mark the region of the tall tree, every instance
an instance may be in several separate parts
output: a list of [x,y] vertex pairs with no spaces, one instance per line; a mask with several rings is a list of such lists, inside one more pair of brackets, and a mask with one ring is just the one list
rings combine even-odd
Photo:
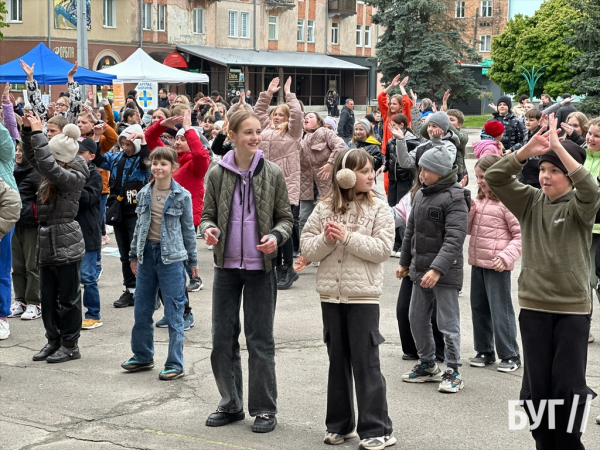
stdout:
[[9,26],[9,24],[5,22],[4,18],[7,13],[8,15],[8,12],[6,8],[6,2],[4,1],[0,1],[0,40],[4,39],[3,38],[3,34],[1,31],[1,29]]
[[570,34],[571,24],[580,22],[582,14],[570,4],[570,0],[546,0],[531,18],[518,15],[508,23],[503,33],[493,38],[491,53],[491,58],[494,62],[489,72],[489,77],[505,91],[520,94],[524,93],[529,94],[529,88],[525,79],[522,75],[523,71],[522,66],[529,70],[534,66],[538,68],[545,65],[542,76],[536,84],[534,95],[539,96],[544,92],[556,97],[565,92],[572,77],[576,75],[576,71],[570,65],[579,53],[577,49],[565,42],[565,36]]
[[573,61],[572,68],[578,73],[572,78],[571,86],[581,93],[586,95],[580,105],[580,109],[586,113],[595,116],[600,115],[600,4],[595,0],[572,0],[573,6],[584,15],[582,20],[571,24],[573,32],[566,40],[581,52]]
[[383,75],[382,81],[388,83],[398,74],[410,77],[409,85],[419,96],[440,100],[445,90],[451,89],[453,101],[464,101],[477,97],[482,89],[468,72],[460,66],[460,61],[480,61],[479,55],[463,40],[459,21],[452,20],[449,13],[454,7],[454,2],[449,0],[367,0],[377,11],[372,17],[372,22],[384,26],[385,31],[376,44],[377,56],[372,59],[378,63],[378,69]]

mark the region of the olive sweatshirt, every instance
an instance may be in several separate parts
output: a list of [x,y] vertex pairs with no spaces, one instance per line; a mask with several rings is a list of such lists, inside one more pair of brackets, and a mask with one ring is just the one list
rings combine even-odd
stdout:
[[522,236],[522,266],[518,281],[518,297],[520,306],[525,309],[551,313],[568,314],[589,314],[591,309],[589,290],[590,259],[589,252],[595,215],[600,206],[600,191],[596,181],[585,168],[581,167],[570,176],[575,189],[551,203],[542,190],[521,183],[514,178],[524,167],[517,159],[514,153],[497,162],[484,174],[488,185],[501,202],[513,213],[520,223]]

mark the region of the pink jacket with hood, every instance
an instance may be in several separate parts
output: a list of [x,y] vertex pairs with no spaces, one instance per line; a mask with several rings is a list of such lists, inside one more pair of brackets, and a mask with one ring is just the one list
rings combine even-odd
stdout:
[[470,237],[468,253],[468,261],[470,265],[493,270],[493,262],[496,257],[500,257],[506,264],[506,270],[513,271],[516,260],[521,256],[521,232],[519,223],[515,216],[500,201],[491,199],[487,198],[474,200],[474,206],[471,207],[468,218],[468,233]]
[[491,154],[502,156],[502,148],[501,143],[493,139],[481,139],[483,140],[473,143],[474,156],[478,159]]

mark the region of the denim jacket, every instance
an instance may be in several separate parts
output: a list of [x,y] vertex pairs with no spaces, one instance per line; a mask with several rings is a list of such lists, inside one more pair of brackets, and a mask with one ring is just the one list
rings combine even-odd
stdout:
[[[196,237],[193,222],[191,194],[172,179],[170,192],[165,202],[161,225],[161,252],[163,264],[170,264],[183,261],[187,261],[190,267],[197,267]],[[137,203],[136,212],[138,217],[131,245],[129,257],[130,261],[137,261],[142,265],[144,249],[151,221],[151,210],[152,182],[145,186],[137,195]]]

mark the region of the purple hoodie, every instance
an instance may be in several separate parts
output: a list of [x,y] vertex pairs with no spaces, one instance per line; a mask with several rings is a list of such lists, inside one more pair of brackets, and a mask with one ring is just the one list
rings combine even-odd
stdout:
[[264,157],[262,151],[258,150],[253,159],[250,170],[242,172],[237,168],[234,158],[235,150],[228,152],[218,164],[237,175],[228,222],[227,235],[224,250],[224,261],[223,268],[231,269],[264,270],[263,254],[256,247],[260,242],[260,236],[258,219],[256,211],[252,180],[255,171],[260,159]]

